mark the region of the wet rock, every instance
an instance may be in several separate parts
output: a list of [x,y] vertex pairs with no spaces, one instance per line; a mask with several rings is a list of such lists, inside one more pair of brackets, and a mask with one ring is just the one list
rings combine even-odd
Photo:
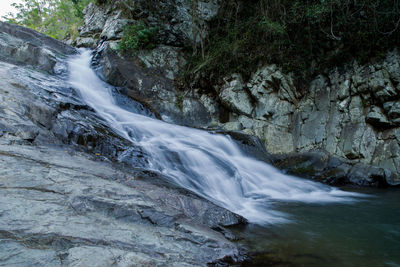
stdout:
[[67,264],[81,264],[100,261],[125,263],[130,260],[129,264],[169,265],[173,263],[202,265],[227,256],[235,258],[239,255],[237,247],[226,239],[223,235],[208,228],[238,223],[238,217],[206,201],[176,189],[154,184],[142,175],[140,179],[132,172],[126,172],[107,163],[93,161],[89,155],[72,151],[66,153],[63,148],[0,145],[1,187],[0,205],[2,210],[2,219],[0,225],[0,245],[3,251],[14,252],[7,255],[2,262],[8,265],[17,262],[27,264],[34,262],[58,265]]
[[141,103],[154,112],[157,116],[165,121],[188,126],[205,127],[211,124],[215,111],[206,108],[205,104],[211,102],[201,102],[201,96],[195,91],[181,92],[176,89],[173,80],[184,61],[181,54],[180,49],[162,46],[147,52],[143,51],[138,53],[138,58],[127,58],[121,55],[115,50],[114,43],[106,41],[97,49],[93,63],[99,74],[107,82],[115,86],[120,86],[125,88],[124,93],[133,99]]
[[264,147],[262,141],[257,137],[237,131],[224,130],[222,131],[216,131],[216,133],[221,134],[226,134],[230,136],[238,145],[244,153],[246,153],[259,160],[267,163],[270,164],[272,163],[271,156]]
[[57,57],[65,57],[66,55],[70,55],[76,52],[75,49],[63,43],[49,37],[43,34],[38,33],[34,31],[17,25],[0,22],[0,60],[21,65],[29,65],[48,72],[52,72],[57,62]]
[[274,157],[274,164],[281,169],[285,170],[289,174],[295,175],[308,178],[318,178],[322,177],[322,174],[326,167],[329,158],[327,154],[320,152],[311,152],[307,153],[293,153],[288,156],[284,155]]
[[126,94],[136,100],[149,107],[158,114],[165,120],[171,122],[182,122],[183,118],[179,103],[178,93],[174,87],[173,82],[154,69],[148,69],[140,62],[134,60],[121,57],[112,47],[110,43],[106,42],[96,51],[94,64],[101,76],[109,83],[115,86],[121,86],[127,89]]
[[393,176],[391,172],[386,171],[382,168],[371,166],[366,164],[356,163],[336,157],[332,157],[325,152],[319,151],[313,151],[315,152],[301,153],[293,153],[289,155],[272,156],[274,165],[290,174],[306,178],[314,179],[331,185],[340,186],[351,184],[361,186],[374,186],[385,187],[388,185],[396,185],[398,181],[396,182],[397,177]]
[[363,164],[357,164],[353,166],[348,174],[348,178],[351,183],[362,186],[384,186],[386,185],[388,181],[386,179],[384,169],[372,166],[370,166]]

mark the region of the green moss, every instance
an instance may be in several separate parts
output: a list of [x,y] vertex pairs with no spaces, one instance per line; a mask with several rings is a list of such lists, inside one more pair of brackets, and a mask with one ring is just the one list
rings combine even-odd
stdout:
[[178,96],[177,102],[177,106],[182,112],[183,108],[183,93],[180,93]]

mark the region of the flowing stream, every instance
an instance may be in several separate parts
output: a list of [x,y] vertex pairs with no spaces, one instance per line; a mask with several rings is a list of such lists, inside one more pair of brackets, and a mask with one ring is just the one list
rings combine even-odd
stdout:
[[169,124],[125,109],[117,104],[111,92],[112,87],[98,78],[90,66],[91,56],[91,51],[84,51],[79,55],[69,59],[70,83],[79,93],[83,99],[90,106],[103,118],[114,131],[134,144],[143,148],[149,156],[150,168],[168,177],[177,184],[227,209],[243,216],[253,223],[266,224],[284,222],[288,220],[286,213],[273,208],[280,203],[296,203],[300,202],[321,204],[346,203],[357,201],[363,194],[347,192],[328,186],[284,174],[270,165],[245,155],[230,137],[220,134],[213,134],[205,131]]

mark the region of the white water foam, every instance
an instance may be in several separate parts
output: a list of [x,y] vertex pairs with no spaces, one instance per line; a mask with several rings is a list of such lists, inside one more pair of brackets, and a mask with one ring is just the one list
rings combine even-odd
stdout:
[[120,135],[138,146],[142,147],[150,156],[150,166],[153,170],[162,173],[181,186],[198,194],[227,209],[243,216],[251,222],[263,224],[283,222],[287,220],[285,214],[273,210],[273,203],[292,201],[311,203],[353,202],[360,194],[342,191],[338,189],[314,182],[286,175],[270,165],[245,155],[230,137],[218,134],[212,134],[205,131],[174,125],[131,112],[116,105],[110,90],[110,86],[97,77],[95,73],[90,67],[91,51],[85,51],[69,60],[70,83],[80,94],[85,102],[90,106],[108,123],[110,127]]

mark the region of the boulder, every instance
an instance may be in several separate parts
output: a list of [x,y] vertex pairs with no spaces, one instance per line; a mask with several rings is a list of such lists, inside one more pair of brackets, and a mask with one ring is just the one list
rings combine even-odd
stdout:
[[226,78],[224,84],[220,90],[219,97],[223,105],[232,110],[238,113],[250,116],[253,110],[252,100],[244,88],[243,78],[239,75],[235,74],[230,77]]

